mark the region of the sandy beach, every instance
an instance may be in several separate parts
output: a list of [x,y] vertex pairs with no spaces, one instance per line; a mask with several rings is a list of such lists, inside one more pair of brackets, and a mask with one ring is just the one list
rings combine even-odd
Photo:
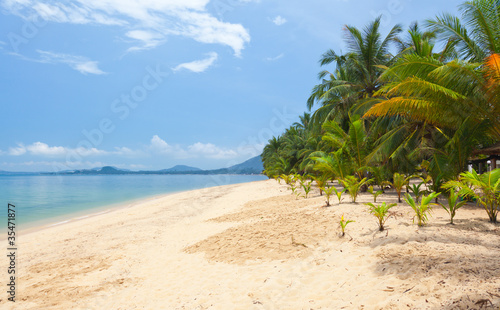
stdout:
[[[404,202],[393,208],[385,231],[379,232],[376,220],[362,203],[374,200],[369,193],[361,194],[354,205],[346,194],[341,204],[332,196],[332,207],[324,208],[324,199],[315,188],[310,197],[296,199],[284,185],[271,180],[178,193],[145,201],[130,207],[25,234],[21,233],[18,238],[18,284],[15,304],[7,301],[6,289],[0,296],[1,309],[500,309],[500,226],[489,223],[485,211],[471,204],[458,210],[454,225],[449,224],[449,216],[441,207],[435,207],[426,227],[419,228],[413,221],[413,211]],[[339,219],[342,214],[348,219],[356,221],[347,225],[345,237],[339,237]],[[392,191],[378,197],[378,201],[397,202],[397,196]],[[1,268],[6,271],[8,262],[4,255]],[[4,271],[1,282],[4,287],[8,276]]]

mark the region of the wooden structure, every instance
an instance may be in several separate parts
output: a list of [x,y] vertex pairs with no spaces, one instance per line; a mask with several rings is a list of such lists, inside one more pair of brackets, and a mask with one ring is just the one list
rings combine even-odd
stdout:
[[500,142],[492,146],[484,149],[477,150],[473,152],[473,155],[477,156],[478,155],[484,155],[488,156],[488,157],[480,159],[472,159],[470,160],[470,164],[477,164],[479,165],[479,169],[478,173],[483,173],[483,167],[487,168],[487,161],[490,161],[490,166],[488,170],[492,170],[497,168],[497,160],[500,160]]

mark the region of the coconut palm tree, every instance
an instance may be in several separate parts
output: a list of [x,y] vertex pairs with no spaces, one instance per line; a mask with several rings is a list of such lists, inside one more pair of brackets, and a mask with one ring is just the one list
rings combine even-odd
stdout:
[[427,21],[428,28],[437,33],[440,40],[455,46],[461,59],[473,62],[481,62],[491,55],[496,53],[500,53],[500,21],[500,1],[496,0],[475,0],[464,2],[459,8],[463,19],[444,13],[435,17],[435,18]]
[[[387,69],[380,79],[388,83],[376,94],[384,98],[370,108],[364,117],[399,118],[403,120],[400,128],[396,127],[387,133],[379,148],[390,149],[391,158],[398,154],[406,154],[408,149],[400,146],[409,146],[408,142],[417,142],[409,148],[418,149],[421,154],[432,160],[431,164],[434,168],[434,180],[443,179],[445,175],[455,176],[462,171],[472,150],[499,140],[500,136],[500,78],[499,34],[500,26],[500,1],[477,0],[466,2],[460,7],[463,21],[446,13],[427,22],[430,33],[421,33],[416,25],[409,31],[414,47],[413,52],[400,57],[395,65]],[[431,53],[434,37],[446,44],[446,49],[439,54]],[[463,59],[446,62],[455,52]],[[408,42],[404,47],[408,50],[412,50]],[[448,164],[443,163],[448,157]]]
[[[473,150],[500,140],[500,55],[496,53],[498,36],[488,37],[487,33],[499,27],[499,1],[473,1],[464,3],[461,8],[467,27],[463,26],[459,19],[444,15],[428,22],[432,29],[444,41],[443,34],[447,34],[447,46],[456,47],[459,55],[466,59],[481,61],[475,63],[463,60],[456,60],[446,63],[441,58],[416,53],[402,56],[395,65],[385,71],[380,79],[388,83],[376,94],[385,98],[370,108],[364,117],[399,117],[406,120],[405,126],[416,126],[421,129],[428,127],[429,133],[421,132],[419,140],[421,145],[420,150],[427,149],[429,158],[433,158],[431,164],[441,170],[433,176],[434,180],[443,179],[446,174],[453,177],[464,170],[468,158]],[[391,144],[394,150],[401,150],[396,140],[414,135],[388,134],[393,139],[386,139],[385,144]],[[423,139],[431,135],[435,140]],[[449,164],[443,164],[447,157]]]
[[319,172],[327,177],[327,179],[342,179],[351,174],[352,170],[351,164],[344,154],[342,148],[336,151],[329,154],[322,152],[318,152],[311,154],[310,158],[315,162],[313,168],[314,170]]
[[329,119],[336,119],[345,131],[349,121],[349,109],[361,99],[372,97],[381,85],[378,79],[383,70],[379,66],[388,65],[393,61],[393,57],[389,52],[390,43],[394,41],[401,29],[399,25],[393,27],[384,39],[379,32],[381,18],[379,17],[361,31],[355,27],[346,25],[344,29],[347,44],[350,52],[341,56],[331,49],[323,54],[320,60],[321,67],[336,62],[336,69],[332,72],[325,70],[320,72],[318,76],[322,82],[314,87],[307,103],[309,111],[316,104],[322,106],[313,114],[316,118],[320,117],[322,121]]
[[303,112],[305,113],[301,116],[299,116],[299,118],[300,122],[295,122],[293,125],[295,128],[305,130],[309,129],[311,124],[311,114],[306,112]]
[[344,161],[349,161],[349,165],[353,168],[354,172],[358,178],[360,180],[367,176],[367,174],[370,169],[367,155],[372,147],[372,140],[368,131],[367,131],[363,120],[359,119],[350,122],[348,131],[344,131],[336,121],[328,121],[324,123],[323,128],[325,132],[322,139],[335,150],[339,150],[344,156]]

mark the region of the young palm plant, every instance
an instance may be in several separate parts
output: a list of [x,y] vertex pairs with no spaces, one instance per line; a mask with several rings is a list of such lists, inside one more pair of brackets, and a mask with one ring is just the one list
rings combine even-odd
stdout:
[[333,191],[337,197],[339,202],[339,206],[343,198],[341,197],[342,195],[346,190],[346,189],[341,190],[341,191],[338,190],[333,186],[332,185]]
[[305,193],[305,198],[308,198],[309,192],[311,191],[312,187],[312,181],[305,180],[301,180],[301,185]]
[[432,205],[436,205],[435,203],[431,203],[432,199],[434,199],[441,194],[434,192],[426,196],[423,196],[421,201],[419,205],[409,194],[405,194],[405,200],[415,212],[415,216],[418,221],[418,226],[423,226],[427,223],[428,219],[428,213],[430,213]]
[[376,203],[377,197],[385,192],[382,190],[375,191],[373,187],[374,186],[369,186],[367,191],[373,195],[374,199],[374,203]]
[[345,236],[345,229],[348,224],[355,221],[351,220],[346,220],[344,219],[344,215],[342,215],[341,218],[340,222],[339,222],[341,229],[342,234],[341,235],[342,237]]
[[330,197],[332,196],[333,192],[334,186],[330,186],[332,187],[323,187],[321,188],[322,190],[325,194],[326,199],[325,204],[326,202],[326,207],[329,207],[330,205]]
[[322,196],[324,191],[323,189],[327,183],[328,180],[326,175],[322,174],[321,175],[313,177],[314,181],[315,181],[318,188],[319,188],[320,196]]
[[367,203],[365,204],[369,206],[369,211],[378,219],[379,223],[379,230],[383,232],[384,228],[385,223],[389,216],[388,215],[388,210],[393,207],[397,205],[396,203],[386,204],[388,203],[384,202],[382,204],[377,206],[372,203]]
[[348,192],[352,199],[352,202],[356,203],[356,199],[358,195],[359,191],[363,185],[367,184],[372,181],[372,179],[368,180],[366,177],[361,180],[354,176],[348,176],[342,180],[341,181],[345,188]]
[[478,203],[484,207],[488,215],[489,219],[492,223],[497,223],[497,216],[500,209],[500,169],[496,169],[480,175],[473,169],[471,172],[462,172],[458,181],[452,181],[446,182],[443,186],[443,188],[448,189],[459,188],[458,195],[468,198],[476,199]]
[[418,204],[420,198],[425,192],[425,190],[422,190],[420,189],[421,187],[424,183],[423,182],[418,184],[411,184],[409,187],[409,188],[413,193],[415,195],[415,199]]
[[326,201],[326,205],[327,207],[330,206],[330,198],[334,192],[339,201],[339,205],[341,203],[342,197],[341,197],[342,195],[345,191],[345,189],[341,191],[338,191],[333,185],[329,187],[324,187],[322,188],[325,194],[327,200]]
[[396,172],[393,176],[393,181],[391,184],[392,186],[396,191],[398,195],[398,202],[400,203],[402,202],[401,197],[401,193],[404,186],[407,186],[412,176],[406,177],[402,174],[400,174]]
[[456,214],[456,211],[464,205],[465,205],[466,201],[459,201],[460,196],[454,189],[450,189],[449,195],[447,199],[448,205],[448,207],[441,203],[439,203],[450,215],[450,224],[454,225],[454,218]]

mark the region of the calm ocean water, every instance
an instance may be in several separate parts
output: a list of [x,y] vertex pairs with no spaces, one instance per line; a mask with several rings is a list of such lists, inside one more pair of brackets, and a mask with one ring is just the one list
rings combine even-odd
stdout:
[[39,224],[55,222],[75,213],[90,213],[99,211],[102,207],[157,195],[204,188],[221,185],[234,184],[268,179],[264,176],[254,175],[111,175],[89,176],[0,176],[0,218],[3,227],[7,227],[7,203],[15,204],[17,228],[22,229]]

